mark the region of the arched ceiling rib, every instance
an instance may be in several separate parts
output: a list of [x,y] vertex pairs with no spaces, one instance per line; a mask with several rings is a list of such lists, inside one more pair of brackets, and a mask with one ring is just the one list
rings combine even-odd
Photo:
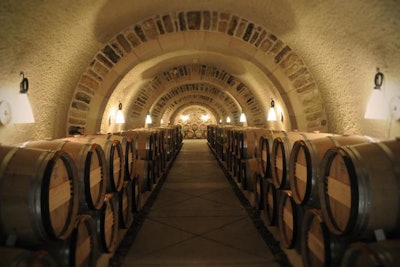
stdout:
[[[154,59],[172,52],[178,53],[190,49],[193,61],[198,51],[207,51],[236,58],[235,67],[240,65],[239,59],[259,70],[264,75],[252,77],[253,73],[244,68],[245,74],[233,75],[227,74],[223,80],[228,83],[229,92],[234,96],[243,108],[251,113],[248,117],[252,118],[255,125],[262,125],[265,121],[265,111],[268,107],[268,103],[257,103],[257,99],[269,99],[271,93],[277,98],[288,111],[293,127],[305,130],[322,130],[327,128],[325,111],[316,85],[303,62],[292,49],[263,27],[235,14],[213,11],[183,11],[153,16],[123,30],[108,42],[97,54],[83,75],[75,91],[75,96],[71,103],[68,119],[68,128],[78,127],[85,128],[89,131],[95,131],[100,128],[101,120],[98,116],[99,111],[90,107],[95,106],[100,107],[100,110],[105,110],[110,101],[117,100],[109,99],[116,87],[128,72],[140,65],[148,65],[147,69],[157,67],[161,73],[170,73],[171,67],[180,67],[176,63],[169,66],[156,66]],[[144,116],[157,98],[142,95],[149,89],[143,86],[134,91],[141,97],[136,97],[134,92],[126,106],[131,106],[132,115]],[[160,78],[156,76],[147,79],[155,95],[163,92],[155,89]],[[215,77],[220,77],[225,69],[205,62],[206,69],[216,68],[220,70]],[[189,72],[192,65],[200,71],[202,63],[190,65],[187,61],[185,65]],[[269,80],[265,83],[272,83],[272,88],[265,88],[259,84],[261,80]],[[141,107],[134,106],[141,102]],[[146,73],[142,70],[141,75]]]

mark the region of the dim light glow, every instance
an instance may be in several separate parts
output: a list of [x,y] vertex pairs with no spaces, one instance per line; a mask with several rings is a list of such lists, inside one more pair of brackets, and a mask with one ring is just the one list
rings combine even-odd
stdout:
[[231,119],[228,115],[227,117],[226,119],[226,123],[229,123],[227,124],[231,123]]
[[244,113],[241,113],[240,118],[240,122],[246,122],[246,117]]
[[269,121],[276,121],[277,119],[275,110],[274,105],[275,107],[275,103],[273,99],[271,99],[271,104],[267,119]]
[[152,119],[150,115],[151,114],[147,114],[145,121],[146,124],[152,124]]
[[189,115],[181,115],[181,119],[185,122],[189,119]]
[[367,105],[366,111],[364,115],[364,118],[369,119],[378,119],[382,120],[387,119],[389,115],[389,111],[387,103],[383,94],[382,90],[374,88],[369,98]]
[[119,124],[123,124],[125,123],[125,119],[122,111],[122,103],[119,103],[119,107],[116,114],[116,123]]
[[17,124],[30,123],[34,123],[35,121],[31,105],[29,101],[27,93],[19,93],[16,100],[13,104],[12,115],[12,122]]

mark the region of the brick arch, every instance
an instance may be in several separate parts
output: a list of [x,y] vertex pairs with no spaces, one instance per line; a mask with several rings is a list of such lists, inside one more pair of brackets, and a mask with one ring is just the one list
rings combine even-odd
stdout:
[[182,103],[182,102],[173,109],[168,112],[165,113],[165,117],[169,119],[170,121],[174,121],[176,117],[177,116],[184,110],[192,106],[199,106],[204,108],[205,109],[209,110],[216,119],[217,120],[224,117],[222,116],[218,110],[211,106],[207,103],[201,101],[197,101],[193,100],[194,101],[188,102]]
[[[68,115],[67,130],[70,134],[75,128],[84,128],[88,131],[96,131],[100,126],[102,120],[98,116],[104,110],[108,97],[125,74],[131,69],[144,60],[163,53],[171,48],[167,47],[169,36],[178,35],[182,38],[182,49],[186,45],[196,48],[197,40],[186,39],[184,34],[191,34],[191,37],[206,38],[217,38],[224,35],[243,57],[247,58],[265,72],[276,84],[277,89],[289,111],[294,127],[298,126],[304,130],[322,130],[327,129],[326,116],[321,96],[315,81],[302,60],[292,49],[276,36],[264,27],[238,15],[225,12],[206,10],[199,11],[179,11],[156,15],[141,21],[124,29],[109,40],[95,56],[81,77],[71,101]],[[220,47],[216,44],[211,43],[209,49],[224,53],[226,49],[223,42]],[[175,43],[173,48],[178,50],[181,44]],[[213,33],[203,37],[205,33]]]

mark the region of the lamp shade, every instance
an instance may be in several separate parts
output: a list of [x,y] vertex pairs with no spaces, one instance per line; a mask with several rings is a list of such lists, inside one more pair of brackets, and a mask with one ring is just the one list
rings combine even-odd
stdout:
[[388,105],[381,89],[375,88],[374,88],[369,98],[364,116],[365,119],[379,119],[383,120],[388,118],[389,114],[389,110]]
[[226,119],[226,123],[231,123],[231,118],[228,116]]
[[150,115],[151,114],[147,114],[145,122],[147,124],[152,124],[152,119]]
[[241,113],[240,120],[240,122],[246,122],[246,117],[244,113]]
[[271,105],[268,113],[267,120],[270,121],[276,121],[277,119],[275,110],[274,105],[275,107],[275,103],[273,99],[271,99]]
[[31,105],[29,101],[27,93],[19,93],[14,104],[14,106],[12,112],[12,119],[13,123],[19,124],[26,123],[33,123],[35,122]]
[[122,109],[122,105],[123,104],[119,103],[119,107],[116,115],[116,122],[117,124],[121,124],[125,123],[124,115],[123,114]]

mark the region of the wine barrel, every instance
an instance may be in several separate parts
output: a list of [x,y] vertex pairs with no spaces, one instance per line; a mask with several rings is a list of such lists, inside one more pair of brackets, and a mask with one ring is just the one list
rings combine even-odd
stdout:
[[61,139],[55,139],[57,140],[41,141],[34,141],[25,143],[25,146],[29,148],[36,148],[56,150],[62,150],[68,152],[74,161],[78,171],[79,189],[79,208],[78,213],[83,213],[89,210],[95,210],[99,209],[103,206],[106,187],[107,174],[106,167],[106,162],[103,149],[97,144],[88,142],[84,143],[79,143]]
[[273,143],[274,138],[279,136],[283,134],[285,132],[283,131],[277,131],[265,129],[266,132],[262,135],[260,136],[259,145],[260,149],[259,147],[258,159],[259,157],[261,175],[266,178],[271,178],[272,176],[271,165],[271,154]]
[[295,248],[299,248],[300,233],[300,229],[303,213],[304,212],[302,206],[295,204],[290,190],[282,190],[278,208],[278,224],[280,235],[280,239],[282,246],[288,249]]
[[278,223],[278,210],[280,195],[280,191],[275,188],[275,187],[270,179],[265,179],[266,182],[265,185],[264,204],[263,204],[265,215],[266,215],[267,225],[272,226],[276,226]]
[[255,184],[255,176],[260,173],[259,168],[258,162],[256,158],[251,158],[244,160],[240,160],[239,177],[241,177],[237,180],[240,181],[240,185],[243,190],[253,191]]
[[400,266],[400,239],[394,239],[392,240],[387,240],[376,242],[369,243],[357,242],[350,245],[345,254],[343,258],[342,262],[340,266],[343,267],[396,267]]
[[132,212],[135,213],[139,212],[141,210],[142,206],[142,196],[141,183],[140,185],[141,179],[138,178],[140,177],[135,177],[135,178],[131,183],[132,189]]
[[0,267],[25,267],[23,266],[32,267],[55,267],[59,266],[55,260],[51,256],[47,251],[41,249],[34,251],[24,249],[20,248],[4,247],[0,247]]
[[16,246],[27,247],[36,247],[50,240],[64,240],[71,234],[78,211],[79,201],[79,191],[76,167],[70,155],[66,152],[28,148],[0,146],[0,232],[3,237],[16,236]]
[[153,162],[148,160],[137,160],[136,163],[135,167],[135,171],[136,179],[140,179],[141,191],[142,193],[148,191],[152,191],[154,188],[154,173]]
[[136,146],[135,142],[132,137],[126,136],[121,135],[121,133],[116,133],[112,135],[109,135],[109,138],[119,141],[121,145],[124,156],[124,160],[125,172],[124,176],[125,180],[130,181],[134,179],[134,167],[136,156]]
[[258,144],[261,136],[265,134],[267,130],[263,128],[251,127],[247,127],[238,132],[239,144],[239,156],[241,159],[256,158],[257,158],[259,153],[259,144]]
[[320,205],[318,191],[318,183],[319,169],[322,158],[327,150],[334,147],[350,145],[374,141],[375,140],[367,136],[349,135],[333,135],[315,139],[307,139],[297,140],[293,145],[289,163],[289,182],[293,195],[293,199],[297,204],[306,205],[311,207],[320,208]]
[[399,231],[400,217],[400,200],[399,196],[400,184],[400,139],[373,143],[368,143],[334,148],[327,151],[321,162],[321,177],[319,187],[319,193],[323,217],[330,231],[338,235],[366,235],[376,229],[383,229],[389,237]]
[[289,189],[289,181],[288,177],[290,156],[293,144],[295,141],[304,139],[305,140],[320,138],[329,135],[327,134],[317,133],[295,132],[285,132],[280,136],[276,137],[273,142],[271,154],[271,167],[272,179],[276,188],[281,189]]
[[330,233],[324,222],[319,209],[310,209],[305,212],[301,228],[301,252],[303,264],[304,267],[320,267],[318,266],[334,267],[339,266],[341,260],[346,249],[347,244],[343,238],[341,241],[341,238]]
[[106,194],[104,204],[101,210],[93,212],[92,215],[95,220],[96,224],[96,232],[101,246],[100,251],[107,253],[111,253],[115,251],[118,239],[118,230],[119,226],[118,219],[118,207],[114,194]]
[[121,189],[123,184],[125,171],[124,167],[125,160],[121,144],[118,140],[114,138],[110,138],[109,135],[105,135],[97,134],[99,135],[94,135],[65,138],[65,139],[73,142],[84,143],[95,143],[100,145],[103,149],[106,161],[107,178],[106,187],[106,192],[119,192]]
[[134,158],[141,160],[150,160],[154,158],[156,154],[156,132],[157,131],[149,129],[140,128],[136,129],[130,130],[120,132],[119,134],[125,136],[131,137],[134,141],[136,145],[136,157]]
[[128,229],[131,224],[133,220],[133,212],[132,214],[133,206],[132,208],[133,195],[131,182],[125,182],[121,191],[119,192],[118,199],[119,209],[118,207],[119,213],[119,227],[122,229]]
[[198,124],[194,123],[192,125],[191,123],[191,128],[193,132],[196,132],[199,128]]
[[51,243],[46,246],[46,250],[52,255],[57,262],[57,266],[66,267],[74,266],[79,267],[95,267],[100,254],[95,222],[91,216],[87,214],[78,216],[74,230],[69,238],[60,242]]
[[253,191],[254,195],[254,205],[257,210],[262,210],[264,205],[264,196],[266,179],[259,173],[254,173],[254,187]]
[[194,132],[192,130],[188,130],[186,133],[186,138],[191,139],[195,138],[194,137]]

